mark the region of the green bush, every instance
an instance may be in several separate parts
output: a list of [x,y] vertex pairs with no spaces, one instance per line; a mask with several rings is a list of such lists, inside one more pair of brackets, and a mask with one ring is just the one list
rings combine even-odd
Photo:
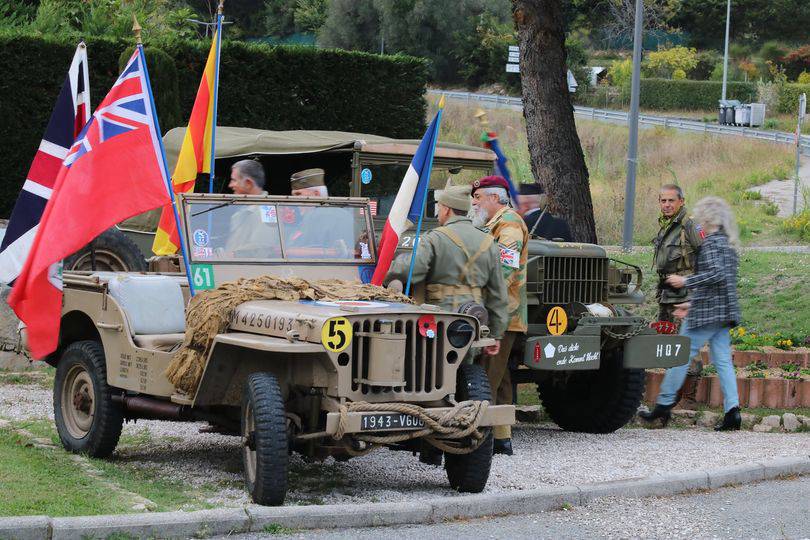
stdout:
[[722,58],[720,54],[713,50],[704,50],[698,52],[696,58],[697,62],[695,67],[690,71],[688,73],[688,78],[696,80],[708,80],[710,77],[715,67],[719,62],[722,66]]
[[[701,110],[717,108],[721,93],[722,83],[710,81],[676,80],[664,79],[641,79],[640,105],[644,108],[662,110],[682,109],[687,110]],[[751,102],[756,95],[756,87],[753,83],[735,82],[729,82],[727,86],[727,99],[736,99],[746,102]]]
[[785,84],[780,91],[777,106],[777,112],[782,113],[795,115],[798,111],[799,96],[803,93],[810,95],[810,84]]
[[[221,83],[219,95],[218,125],[240,126],[276,130],[313,129],[364,132],[400,138],[418,138],[424,129],[425,103],[423,98],[427,77],[426,65],[423,60],[401,55],[381,56],[364,53],[303,47],[277,47],[239,42],[224,42],[221,59]],[[0,152],[0,159],[5,165],[5,181],[0,186],[0,217],[9,215],[44,131],[76,46],[76,41],[69,37],[45,37],[9,30],[0,32],[0,68],[8,75],[0,80],[0,114],[4,119],[0,134],[5,142]],[[162,58],[149,68],[156,87],[167,85],[157,98],[163,132],[186,123],[197,91],[210,44],[203,41],[174,41],[146,46],[148,60]],[[125,49],[131,48],[131,42],[87,38],[90,73],[91,97],[93,108],[104,97],[119,73],[119,58]],[[176,70],[178,114],[171,113],[174,100],[162,94],[173,92],[172,67]],[[154,52],[159,47],[171,62]]]

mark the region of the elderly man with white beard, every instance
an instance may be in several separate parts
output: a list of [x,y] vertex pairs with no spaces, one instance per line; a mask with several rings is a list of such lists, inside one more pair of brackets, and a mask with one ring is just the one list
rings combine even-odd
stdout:
[[[509,368],[509,359],[512,347],[518,335],[527,332],[526,280],[526,271],[528,240],[527,228],[521,216],[509,206],[509,193],[507,180],[500,176],[487,176],[473,183],[471,217],[474,225],[481,228],[493,236],[498,245],[502,272],[507,285],[508,299],[509,325],[501,341],[500,349],[496,355],[483,355],[478,359],[487,372],[495,404],[511,404],[513,400],[511,378]],[[494,453],[513,455],[510,426],[496,426],[494,434],[495,438]]]

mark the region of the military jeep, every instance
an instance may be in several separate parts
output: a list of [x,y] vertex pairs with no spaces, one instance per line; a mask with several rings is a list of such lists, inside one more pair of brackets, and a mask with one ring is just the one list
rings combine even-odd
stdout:
[[[516,343],[512,352],[512,383],[536,383],[542,404],[555,423],[567,431],[612,432],[629,422],[641,401],[644,385],[644,369],[680,365],[688,361],[688,338],[658,334],[641,318],[632,315],[628,308],[643,303],[641,269],[610,259],[605,249],[596,245],[559,242],[538,237],[528,241],[527,296],[529,327],[526,339]],[[393,139],[367,134],[314,131],[277,132],[223,126],[217,129],[216,177],[226,178],[231,163],[248,155],[261,161],[270,174],[270,192],[287,193],[289,172],[309,167],[324,167],[330,194],[368,197],[371,201],[375,233],[380,235],[398,186],[418,146],[418,141]],[[485,148],[438,142],[430,186],[440,190],[450,175],[456,183],[468,182],[493,172],[495,155]],[[157,215],[144,224],[126,223],[120,226],[145,253],[151,245]],[[175,128],[164,137],[170,164],[177,159],[185,128]],[[400,236],[399,253],[409,253],[415,240],[413,229]],[[428,202],[423,229],[436,227],[432,195]]]
[[[462,362],[470,348],[489,345],[488,329],[472,316],[441,311],[434,306],[374,300],[250,300],[236,306],[226,330],[214,336],[203,355],[202,376],[193,388],[181,392],[167,378],[166,369],[183,342],[190,291],[185,275],[176,273],[65,271],[64,298],[58,349],[47,360],[57,368],[54,391],[55,422],[64,448],[102,458],[113,453],[125,420],[145,419],[209,422],[211,429],[242,437],[245,484],[255,503],[282,505],[287,490],[289,453],[296,450],[309,458],[349,458],[383,445],[416,453],[444,452],[444,464],[451,487],[463,492],[480,492],[487,482],[492,455],[491,426],[514,423],[513,405],[488,406],[490,391],[484,370]],[[329,199],[231,195],[182,195],[178,203],[191,265],[191,280],[197,293],[238,278],[267,276],[357,281],[374,267],[376,258],[370,208],[365,198],[333,198]],[[253,219],[250,239],[244,238],[245,219]],[[326,226],[340,234],[326,234]]]

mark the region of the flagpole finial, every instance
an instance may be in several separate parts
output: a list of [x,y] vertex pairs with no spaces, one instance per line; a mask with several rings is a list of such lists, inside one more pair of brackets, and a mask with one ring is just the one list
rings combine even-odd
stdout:
[[224,10],[224,0],[219,0],[217,11],[218,15],[222,15]]
[[438,107],[439,109],[443,109],[445,105],[445,94],[442,94],[440,99],[438,103]]
[[133,25],[132,29],[137,43],[138,45],[142,44],[142,40],[141,35],[142,28],[139,23],[135,15],[133,13]]
[[474,116],[478,119],[481,124],[481,125],[485,126],[489,124],[486,111],[482,110],[484,109],[478,108]]

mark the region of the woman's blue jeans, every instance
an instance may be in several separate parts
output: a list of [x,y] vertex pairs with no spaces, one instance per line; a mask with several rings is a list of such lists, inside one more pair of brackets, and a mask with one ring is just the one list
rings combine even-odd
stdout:
[[724,399],[724,411],[728,412],[732,408],[739,406],[739,400],[735,373],[733,368],[729,330],[728,325],[714,324],[690,329],[686,329],[686,321],[682,322],[680,334],[690,338],[691,342],[689,360],[686,364],[668,369],[663,380],[657,400],[658,404],[668,406],[675,404],[678,391],[682,386],[686,378],[690,362],[699,352],[704,343],[709,342],[711,362],[716,369]]

